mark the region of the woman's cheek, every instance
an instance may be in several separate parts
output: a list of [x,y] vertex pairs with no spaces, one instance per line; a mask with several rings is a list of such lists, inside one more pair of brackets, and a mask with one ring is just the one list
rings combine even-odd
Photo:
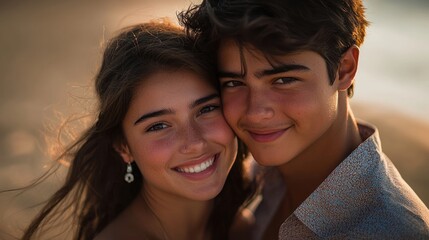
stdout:
[[142,155],[146,159],[150,159],[155,160],[159,162],[163,162],[170,157],[175,148],[174,147],[175,142],[177,142],[173,136],[167,136],[169,137],[165,137],[158,139],[153,139],[146,141],[145,141],[143,149]]
[[235,135],[234,133],[225,120],[222,116],[209,123],[205,125],[206,136],[210,136],[210,138],[219,143],[224,144],[231,144],[231,142],[235,140]]

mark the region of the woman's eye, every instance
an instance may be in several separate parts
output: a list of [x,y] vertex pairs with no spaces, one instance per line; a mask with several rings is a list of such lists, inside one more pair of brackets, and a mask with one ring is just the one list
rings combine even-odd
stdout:
[[231,87],[235,87],[243,85],[244,84],[240,81],[234,80],[230,80],[232,81],[227,81],[222,84],[222,87],[227,88]]
[[290,84],[294,82],[298,81],[298,79],[291,77],[281,77],[283,78],[279,78],[274,81],[275,84]]
[[145,131],[147,132],[158,131],[164,129],[168,127],[168,125],[164,123],[157,123],[152,125]]
[[209,105],[204,107],[200,110],[199,115],[214,111],[214,110],[219,109],[219,106],[217,105]]

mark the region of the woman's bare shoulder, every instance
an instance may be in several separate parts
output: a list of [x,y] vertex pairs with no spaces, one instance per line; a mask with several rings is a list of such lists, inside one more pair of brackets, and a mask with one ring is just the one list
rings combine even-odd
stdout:
[[[131,236],[138,236],[142,230],[140,227],[137,227],[138,220],[137,220],[132,213],[132,209],[127,208],[121,213],[101,231],[93,240],[105,240],[128,239],[135,239]],[[137,239],[143,239],[142,237]]]
[[120,219],[116,219],[113,221],[102,230],[94,239],[95,240],[109,240],[120,239],[124,239],[124,227],[125,227],[121,221],[118,220]]
[[[132,204],[127,208],[116,218],[103,229],[93,240],[107,240],[128,239],[132,240],[134,239],[138,240],[145,239],[160,239],[156,237],[156,232],[153,231],[154,228],[151,226],[150,221],[148,221],[141,215],[146,215],[141,209],[137,208],[135,204]],[[139,212],[139,214],[135,213]]]
[[133,240],[160,239],[153,233],[149,232],[143,229],[138,228],[136,224],[127,225],[123,222],[115,221],[110,224],[97,235],[94,239],[95,240],[111,240],[126,239]]

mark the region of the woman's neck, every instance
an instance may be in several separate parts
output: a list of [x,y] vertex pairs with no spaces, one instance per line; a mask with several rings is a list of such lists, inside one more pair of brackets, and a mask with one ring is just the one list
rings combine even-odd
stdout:
[[[210,230],[207,226],[208,221],[212,210],[213,200],[203,201],[195,201],[183,198],[173,195],[168,195],[164,193],[155,193],[143,190],[134,203],[143,209],[141,217],[146,220],[141,223],[150,228],[151,233],[164,240],[181,239],[210,239]],[[153,224],[146,225],[149,221]]]

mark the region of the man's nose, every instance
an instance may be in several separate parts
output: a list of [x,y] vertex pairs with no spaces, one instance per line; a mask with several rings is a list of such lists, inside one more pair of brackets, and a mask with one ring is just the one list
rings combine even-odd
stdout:
[[270,93],[265,93],[261,90],[251,90],[249,93],[247,100],[248,105],[247,108],[247,112],[246,112],[248,120],[252,122],[257,123],[270,119],[274,116],[274,110],[267,94],[269,94]]

